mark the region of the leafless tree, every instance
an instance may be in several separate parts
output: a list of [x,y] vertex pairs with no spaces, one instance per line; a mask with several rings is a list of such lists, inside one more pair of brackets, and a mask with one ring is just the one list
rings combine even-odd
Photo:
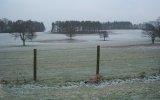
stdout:
[[99,34],[101,39],[102,37],[105,42],[107,37],[108,38],[109,37],[108,32],[109,31],[101,31]]

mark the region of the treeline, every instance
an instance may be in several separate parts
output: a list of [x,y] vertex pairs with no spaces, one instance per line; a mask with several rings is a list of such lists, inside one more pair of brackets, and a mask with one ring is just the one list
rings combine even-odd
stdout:
[[116,29],[133,29],[138,28],[133,26],[136,26],[131,23],[132,22],[125,21],[115,22],[117,21],[113,22],[108,22],[102,23],[98,21],[57,21],[52,23],[52,27],[51,32],[55,32],[62,33],[70,31],[79,32],[95,32],[101,30]]
[[[27,31],[27,27],[31,27],[33,32],[40,32],[45,30],[45,27],[43,23],[41,22],[33,21],[29,20],[25,21],[21,20],[13,21],[3,18],[5,19],[0,19],[0,33],[9,33],[14,31],[19,28],[19,29],[23,29],[23,31]],[[25,27],[26,30],[24,30]]]
[[20,38],[22,41],[24,47],[25,45],[26,40],[30,40],[32,41],[36,36],[35,32],[43,32],[45,29],[45,27],[43,23],[41,22],[33,21],[29,20],[25,21],[22,20],[12,21],[5,19],[0,19],[0,33],[9,33],[15,38]]
[[13,22],[9,20],[4,18],[5,19],[0,19],[0,33],[3,33],[10,32],[11,28],[13,25],[12,26]]
[[134,28],[132,23],[127,21],[122,21],[118,22],[117,21],[113,22],[107,22],[100,24],[102,25],[101,29],[102,27],[102,30],[115,29],[133,29]]
[[101,29],[101,23],[97,21],[57,21],[54,23],[53,21],[52,25],[52,29],[51,32],[58,32],[62,33],[69,32],[77,32],[81,31],[82,32],[83,31],[88,32],[93,31],[93,32]]

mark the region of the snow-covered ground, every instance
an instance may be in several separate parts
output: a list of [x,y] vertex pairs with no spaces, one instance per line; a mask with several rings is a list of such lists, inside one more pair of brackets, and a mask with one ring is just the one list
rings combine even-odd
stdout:
[[[103,38],[100,38],[98,34],[86,35],[78,35],[74,37],[73,38],[73,39],[79,41],[83,41],[81,42],[77,42],[76,41],[76,45],[98,45],[96,44],[105,45],[114,45],[131,44],[140,44],[149,43],[150,41],[150,39],[142,34],[142,30],[111,30],[109,36],[109,38],[107,38],[107,41],[103,41]],[[27,40],[26,45],[45,45],[43,44],[51,45],[64,44],[71,45],[71,43],[68,44],[67,39],[69,38],[65,35],[61,34],[52,34],[44,32],[40,32],[35,34],[37,34],[37,35],[36,39],[32,42],[28,41]],[[7,47],[18,46],[22,45],[22,41],[19,38],[15,39],[11,34],[7,33],[0,33],[0,47]],[[48,40],[52,42],[47,42],[43,43],[43,41],[48,41]],[[63,41],[62,43],[59,41]],[[65,41],[64,41],[62,40],[67,40]],[[75,44],[73,41],[72,43],[74,43]]]
[[[110,30],[109,37],[107,40],[110,41],[129,41],[127,40],[134,41],[142,41],[147,38],[142,34],[142,30]],[[36,40],[56,40],[67,39],[69,38],[64,35],[60,34],[51,34],[37,33],[38,37],[37,36]],[[97,42],[101,40],[103,40],[103,38],[100,39],[99,35],[97,34],[90,34],[92,35],[86,34],[88,35],[78,35],[73,38],[73,39],[78,40],[83,40],[89,42]]]
[[123,99],[132,100],[143,100],[144,98],[147,100],[149,99],[154,100],[159,100],[159,92],[160,94],[159,87],[155,87],[158,85],[159,85],[159,80],[160,80],[159,76],[151,76],[153,77],[149,77],[146,79],[137,79],[125,80],[120,80],[106,81],[99,84],[93,85],[88,85],[83,82],[77,83],[65,83],[67,84],[66,86],[54,87],[49,87],[37,84],[32,84],[16,85],[11,87],[7,87],[3,89],[4,91],[1,90],[2,89],[0,84],[0,98],[0,99],[14,100],[26,100],[30,99],[35,100],[72,100],[70,99],[77,100],[101,100],[102,98],[105,100],[115,100],[115,98],[119,100],[125,100]]

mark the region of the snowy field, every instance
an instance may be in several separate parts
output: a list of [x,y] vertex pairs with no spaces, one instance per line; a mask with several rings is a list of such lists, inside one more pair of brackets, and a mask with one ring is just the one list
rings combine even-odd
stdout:
[[[18,39],[14,40],[10,34],[6,33],[1,33],[0,36],[0,100],[29,100],[27,99],[36,100],[103,100],[144,100],[160,100],[160,78],[159,74],[160,62],[160,43],[158,39],[155,45],[151,45],[151,42],[149,38],[143,35],[141,30],[112,30],[109,35],[108,41],[103,41],[103,38],[100,38],[98,34],[90,35],[79,35],[75,36],[73,41],[69,41],[65,35],[59,34],[37,33],[37,38],[33,42],[27,41],[25,47],[22,46],[22,42]],[[99,84],[85,84],[85,81],[95,78],[96,54],[96,46],[101,45],[100,71],[103,81]],[[38,69],[37,71],[38,81],[34,82],[32,78],[33,68],[33,50],[35,47],[38,51],[37,59],[38,63],[37,65]]]
[[[103,41],[103,38],[100,38],[98,34],[90,35],[78,35],[73,38],[75,41],[71,42],[67,39],[70,39],[64,35],[60,34],[49,34],[48,32],[44,33],[45,32],[35,33],[37,34],[37,38],[34,40],[33,40],[34,42],[27,41],[29,42],[25,43],[30,47],[30,46],[34,47],[41,47],[42,44],[44,46],[41,48],[49,47],[50,44],[52,47],[53,48],[59,47],[66,48],[74,46],[72,47],[82,47],[80,46],[87,47],[94,47],[97,45],[107,46],[122,45],[129,45],[142,44],[146,44],[150,43],[150,39],[147,37],[146,37],[143,35],[141,30],[111,30],[109,36],[109,38],[107,38],[107,41]],[[0,36],[0,45],[1,49],[5,48],[9,48],[12,49],[14,47],[18,47],[22,45],[22,43],[19,38],[15,40],[15,39],[11,34],[1,33]],[[65,45],[65,47],[61,47],[64,45]],[[12,48],[10,48],[11,46]]]

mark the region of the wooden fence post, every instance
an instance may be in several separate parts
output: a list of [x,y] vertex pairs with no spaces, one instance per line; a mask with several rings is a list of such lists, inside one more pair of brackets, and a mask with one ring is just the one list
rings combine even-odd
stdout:
[[96,72],[96,76],[99,76],[99,70],[100,58],[100,46],[98,44],[97,49],[97,61]]
[[33,51],[34,55],[33,62],[33,80],[36,81],[37,79],[37,49],[34,49]]

